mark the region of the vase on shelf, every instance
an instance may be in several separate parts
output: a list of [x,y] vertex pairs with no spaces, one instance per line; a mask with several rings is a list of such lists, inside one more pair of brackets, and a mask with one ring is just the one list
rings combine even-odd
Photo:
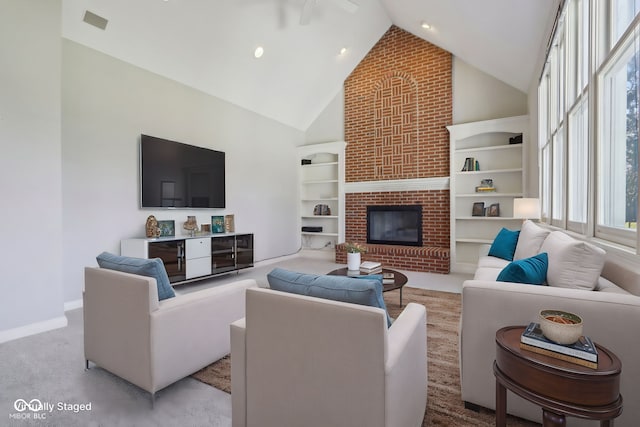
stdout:
[[347,254],[347,269],[352,271],[359,270],[361,262],[361,252],[357,252],[353,253],[349,252]]

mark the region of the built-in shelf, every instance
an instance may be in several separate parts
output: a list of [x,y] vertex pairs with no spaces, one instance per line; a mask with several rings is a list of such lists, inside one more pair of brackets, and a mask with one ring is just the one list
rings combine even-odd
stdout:
[[523,197],[523,193],[510,193],[488,192],[476,192],[472,193],[456,194],[455,197],[464,198],[483,198],[481,197],[488,198],[498,197],[511,198],[516,198]]
[[[502,227],[514,229],[519,227],[522,220],[513,218],[513,199],[523,197],[526,186],[526,149],[529,120],[527,115],[507,118],[460,124],[447,127],[450,133],[450,223],[451,245],[450,249],[451,271],[458,272],[473,272],[477,264],[480,244],[490,244]],[[484,208],[488,209],[491,205],[498,204],[500,216],[472,216],[472,212],[476,212],[474,204],[484,203]],[[481,185],[484,179],[492,179],[496,192],[475,192],[475,188]],[[518,135],[522,135],[522,143],[510,144],[510,139]],[[469,163],[478,169],[473,171],[461,171]]]
[[500,173],[500,174],[507,173],[520,173],[524,170],[521,168],[511,168],[507,169],[495,169],[489,170],[467,171],[460,171],[455,174],[459,175],[486,175]]
[[[321,232],[301,231],[301,248],[323,250],[335,248],[337,243],[344,241],[344,154],[346,145],[344,141],[330,142],[299,147],[300,175],[300,216],[299,231],[304,227],[317,227]],[[314,212],[321,212],[330,213],[330,215],[314,215]],[[321,209],[316,210],[316,205],[327,205]]]
[[329,180],[314,180],[304,181],[301,183],[306,184],[317,184],[334,183],[338,183],[338,180],[331,179]]
[[465,153],[472,152],[476,153],[486,151],[494,151],[517,150],[522,150],[522,144],[511,144],[507,145],[502,145],[482,147],[475,147],[455,149],[455,153]]
[[522,223],[522,218],[518,218],[499,216],[500,217],[479,216],[460,216],[455,218],[458,220],[464,220],[485,221],[491,221],[518,220]]
[[468,238],[456,238],[455,241],[458,242],[464,243],[485,244],[491,244],[493,240],[492,239],[488,239]]

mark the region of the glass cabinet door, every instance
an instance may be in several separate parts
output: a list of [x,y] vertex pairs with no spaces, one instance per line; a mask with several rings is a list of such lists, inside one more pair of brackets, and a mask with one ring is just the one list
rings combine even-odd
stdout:
[[243,234],[241,235],[236,235],[236,264],[238,269],[242,268],[253,267],[253,234]]
[[212,274],[215,274],[234,270],[236,267],[234,252],[235,242],[234,236],[222,236],[220,237],[212,237],[211,244],[211,250]]
[[159,258],[163,261],[170,283],[172,283],[186,280],[184,260],[184,240],[172,240],[174,241],[158,242],[150,242],[148,246],[148,255],[150,259],[155,258]]

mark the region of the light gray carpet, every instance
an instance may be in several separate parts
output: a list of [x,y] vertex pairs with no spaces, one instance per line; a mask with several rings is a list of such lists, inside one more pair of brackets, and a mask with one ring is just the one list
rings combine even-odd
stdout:
[[[151,408],[149,394],[92,364],[88,371],[84,371],[82,308],[66,312],[69,322],[68,327],[0,344],[0,426],[7,426],[192,426],[226,427],[231,426],[231,402],[230,395],[191,378],[186,378],[158,392],[156,396],[155,408]],[[276,266],[305,272],[322,274],[341,266],[325,259],[295,257],[272,264],[266,263],[262,266],[206,281],[176,287],[177,293],[190,292],[214,285],[246,278],[255,278],[260,285],[266,285],[266,274]],[[12,419],[9,415],[18,413],[13,406],[18,398],[28,402],[35,399],[57,405],[59,401],[65,404],[91,404],[91,411],[78,412],[54,410],[46,415],[46,419]],[[428,288],[448,287],[454,291],[460,288],[462,277],[409,273],[409,285]]]

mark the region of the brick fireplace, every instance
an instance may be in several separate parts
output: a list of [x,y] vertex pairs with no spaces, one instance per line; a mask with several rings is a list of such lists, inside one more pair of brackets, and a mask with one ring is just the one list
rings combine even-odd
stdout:
[[[445,126],[452,123],[452,61],[451,54],[393,25],[356,68],[345,82],[345,120],[346,158],[345,233],[346,241],[366,243],[367,206],[396,205],[422,205],[422,246],[367,244],[368,251],[362,259],[382,261],[386,266],[409,270],[449,273],[449,194],[448,185],[449,165],[449,137]],[[343,245],[336,247],[336,263],[346,263],[346,256]]]

